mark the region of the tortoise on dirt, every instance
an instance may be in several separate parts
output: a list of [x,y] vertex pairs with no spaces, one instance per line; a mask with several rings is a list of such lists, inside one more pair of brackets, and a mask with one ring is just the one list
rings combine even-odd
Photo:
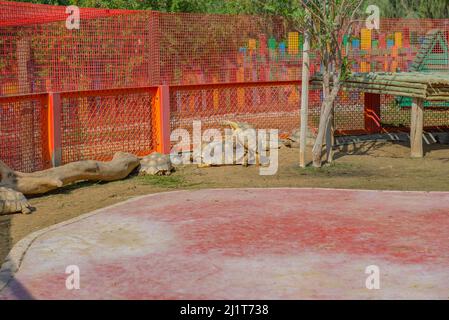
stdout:
[[[251,130],[255,130],[255,128],[250,124],[242,122],[227,121],[223,121],[222,124],[231,128],[233,132],[232,136],[237,138],[237,142],[241,144],[242,145],[244,145],[245,149],[248,149],[248,146],[247,141],[244,140],[245,135],[249,133],[248,131]],[[265,150],[263,151],[269,151],[271,147],[270,142],[270,135],[266,133],[265,137],[265,141],[263,145]],[[280,141],[278,144],[278,149],[280,146]],[[258,139],[259,138],[257,135],[257,131],[255,133]]]
[[[201,168],[215,166],[231,165],[243,163],[243,155],[239,156],[234,154],[236,149],[236,143],[231,141],[214,141],[202,144],[202,150],[201,154],[197,155],[191,155],[196,158],[194,160],[198,163],[198,167]],[[222,150],[221,158],[217,159],[214,155],[215,150],[220,149]],[[225,152],[226,149],[232,149],[234,152],[231,154]],[[204,159],[204,154],[208,155],[210,159]]]
[[16,213],[30,214],[32,212],[32,208],[23,194],[10,188],[0,187],[0,215]]
[[[256,130],[253,126],[247,123],[230,121],[224,121],[220,124],[230,127],[232,129],[232,133],[231,137],[227,137],[222,141],[215,141],[208,143],[204,143],[202,146],[202,151],[201,155],[197,155],[195,160],[198,164],[198,167],[203,167],[227,165],[235,165],[240,164],[244,166],[248,166],[249,160],[254,157],[257,164],[263,166],[267,166],[269,161],[266,157],[261,157],[258,152],[257,148],[254,150],[249,150],[248,140],[244,137],[251,133],[250,130]],[[204,159],[203,154],[206,154],[213,158],[213,152],[218,148],[222,148],[222,155],[221,159],[215,159],[218,163],[211,162]],[[239,155],[236,153],[237,148],[243,148],[243,154]],[[233,150],[233,156],[225,152],[226,149]]]
[[[300,146],[300,129],[294,129],[289,137],[284,141],[284,145],[290,148],[299,148]],[[307,137],[306,142],[307,140],[307,146],[312,146],[314,145],[316,136],[309,130],[307,132]]]
[[155,152],[141,159],[140,163],[139,174],[142,175],[158,175],[160,176],[165,175],[169,175],[173,172],[173,167],[169,155],[165,155],[157,152]]

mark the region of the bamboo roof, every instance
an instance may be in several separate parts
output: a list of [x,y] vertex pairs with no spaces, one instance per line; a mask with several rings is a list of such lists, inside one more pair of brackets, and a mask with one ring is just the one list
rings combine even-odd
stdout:
[[[359,73],[353,74],[347,79],[343,83],[341,88],[354,91],[360,91],[372,93],[383,94],[416,98],[421,98],[430,101],[449,101],[449,72],[403,72],[401,73]],[[312,78],[312,85],[322,85],[322,75],[318,75]]]

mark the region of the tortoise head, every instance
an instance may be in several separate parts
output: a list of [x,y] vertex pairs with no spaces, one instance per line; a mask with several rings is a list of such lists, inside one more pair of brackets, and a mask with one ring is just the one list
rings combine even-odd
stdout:
[[226,120],[225,120],[220,123],[224,126],[229,126],[232,130],[236,130],[240,128],[241,128],[240,123],[232,121]]

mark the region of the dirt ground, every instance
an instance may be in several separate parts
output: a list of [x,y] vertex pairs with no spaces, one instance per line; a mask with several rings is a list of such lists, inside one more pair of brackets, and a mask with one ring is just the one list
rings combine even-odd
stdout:
[[257,167],[226,166],[200,169],[192,165],[178,167],[173,175],[166,177],[144,177],[132,176],[124,180],[110,183],[81,183],[67,187],[59,191],[37,198],[30,199],[31,204],[37,209],[32,215],[9,215],[0,217],[0,262],[4,259],[14,244],[25,236],[35,231],[91,211],[123,201],[136,196],[179,189],[260,187],[308,187],[362,189],[440,191],[449,191],[449,146],[438,145],[426,146],[426,155],[424,159],[409,159],[410,148],[406,145],[387,143],[367,143],[363,145],[350,146],[337,150],[334,163],[321,169],[308,168],[302,169],[298,167],[299,150],[282,147],[279,153],[279,170],[275,176],[259,176]]

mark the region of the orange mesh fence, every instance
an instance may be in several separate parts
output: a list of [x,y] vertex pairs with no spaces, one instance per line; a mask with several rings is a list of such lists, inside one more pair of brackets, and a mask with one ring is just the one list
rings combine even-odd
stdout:
[[127,152],[138,155],[144,155],[156,150],[154,108],[157,88],[139,88],[135,89],[124,89],[66,93],[61,93],[61,138],[62,160],[63,164],[75,161],[88,159],[105,160],[110,160],[116,151]]
[[47,127],[47,104],[46,95],[26,95],[28,96],[8,97],[0,97],[0,160],[4,162],[13,169],[24,172],[30,172],[47,168],[51,165],[48,158]]
[[297,48],[288,55],[285,40],[288,35],[283,19],[269,19],[255,16],[233,15],[177,14],[159,14],[158,20],[160,55],[160,81],[165,84],[195,84],[266,81],[295,80],[300,79],[300,72],[301,62],[299,50],[299,42],[296,43]]
[[[45,5],[22,2],[0,1],[0,10],[2,18],[0,22],[0,27],[19,26],[52,22],[57,21],[65,21],[69,15],[66,12],[66,6]],[[130,10],[103,9],[83,8],[79,15],[83,19],[89,19],[95,17],[100,17],[118,15],[122,14],[125,12],[134,12]]]
[[[171,130],[182,129],[192,130],[193,121],[201,120],[203,129],[212,128],[220,128],[223,120],[228,120],[251,123],[255,128],[268,129],[278,129],[281,136],[286,137],[295,129],[299,128],[300,114],[301,84],[297,81],[285,81],[285,82],[243,83],[225,84],[170,86],[170,124]],[[384,130],[393,132],[397,129],[409,128],[410,122],[410,108],[401,107],[396,97],[389,95],[380,95],[379,110],[367,114],[365,99],[365,93],[353,90],[348,91],[342,90],[335,101],[334,122],[338,134],[354,134],[380,132]],[[449,108],[425,108],[424,123],[428,129],[445,128],[449,127]],[[319,125],[320,108],[323,101],[322,91],[313,89],[309,91],[309,127],[316,132]],[[374,128],[370,128],[366,122],[367,115],[372,121]]]
[[170,88],[170,100],[171,130],[180,128],[190,130],[194,120],[201,120],[203,129],[212,128],[220,128],[223,120],[228,120],[251,123],[255,128],[274,129],[279,129],[281,134],[289,134],[293,128],[299,127],[299,113],[300,85],[296,82],[269,82],[265,83],[225,84],[182,86],[174,86]]
[[[53,130],[55,134],[60,134],[60,144],[62,164],[85,159],[110,160],[115,152],[123,151],[139,155],[144,155],[156,150],[165,142],[161,140],[161,119],[162,97],[157,87],[119,89],[69,92],[60,93],[60,113],[59,130]],[[192,131],[193,120],[201,120],[203,129],[220,128],[223,120],[247,122],[260,129],[278,129],[281,137],[285,137],[299,127],[300,120],[299,105],[301,90],[299,82],[283,82],[173,86],[169,88],[170,120],[171,131],[180,128]],[[50,116],[48,110],[48,94],[33,94],[20,96],[0,97],[0,158],[16,170],[27,172],[41,170],[50,166],[49,134]],[[335,126],[340,133],[351,134],[370,131],[366,123],[366,107],[364,99],[365,93],[350,91],[342,91],[335,104]],[[381,95],[378,114],[374,115],[377,132],[404,129],[410,122],[410,108],[399,107],[396,97]],[[442,108],[425,110],[424,121],[429,130],[447,126],[449,122],[449,110]],[[320,90],[312,90],[309,94],[309,126],[314,130],[318,127],[322,95]],[[59,108],[53,105],[53,110]]]
[[[303,36],[281,18],[275,17],[269,19],[255,16],[172,13],[163,13],[151,11],[115,10],[80,8],[81,29],[70,30],[66,28],[66,7],[29,4],[0,1],[0,95],[35,92],[100,89],[157,85],[163,84],[167,85],[300,80],[302,60]],[[355,24],[351,36],[341,38],[341,42],[347,47],[353,72],[429,70],[449,71],[448,55],[449,19],[381,19],[380,30],[367,30],[364,23]],[[320,71],[319,60],[312,43],[311,62],[311,73]]]
[[[192,119],[201,119],[205,127],[215,126],[225,119],[248,122],[259,128],[279,129],[281,135],[286,135],[299,126],[299,110],[303,36],[280,17],[265,18],[239,15],[175,14],[145,11],[94,9],[80,8],[81,28],[70,30],[66,27],[66,7],[0,1],[0,97],[49,92],[61,92],[61,146],[63,163],[84,159],[109,159],[116,150],[140,153],[157,149],[154,131],[163,124],[156,111],[161,101],[155,101],[156,89],[149,86],[169,85],[170,128],[191,128]],[[366,30],[364,22],[354,25],[351,35],[340,39],[347,51],[353,72],[392,71],[449,71],[449,19],[381,19],[380,30]],[[48,166],[42,155],[49,138],[37,135],[45,120],[39,102],[29,100],[3,103],[0,118],[2,136],[1,157],[15,168],[31,171]],[[336,102],[335,120],[337,131],[347,133],[366,130],[365,93],[342,91]],[[408,127],[410,118],[410,99],[382,95],[379,114],[372,116],[386,127]],[[425,126],[449,126],[449,104],[427,104],[425,114]],[[321,91],[310,91],[310,127],[317,128],[322,97]],[[312,43],[311,73],[320,72],[319,58]],[[35,163],[28,162],[31,155],[36,155]],[[120,92],[109,88],[130,88]],[[39,138],[42,146],[31,146],[31,142],[38,144]],[[27,124],[20,131],[21,123]]]
[[[192,131],[193,120],[201,120],[203,129],[220,127],[223,120],[228,120],[251,123],[255,128],[266,129],[278,129],[281,136],[286,137],[294,130],[299,128],[300,120],[300,108],[301,86],[299,81],[286,81],[282,82],[246,83],[203,85],[172,86],[170,90],[171,122],[171,130],[180,128]],[[342,91],[335,104],[335,124],[337,130],[348,132],[365,130],[364,115],[364,93]],[[321,91],[312,89],[309,93],[309,126],[314,130],[318,129],[321,104],[323,100]]]
[[66,26],[66,20],[69,16],[65,11],[65,7],[49,6],[46,12],[47,6],[0,1],[0,91],[0,95],[55,91],[90,90],[125,87],[147,86],[156,82],[157,69],[152,69],[159,63],[154,61],[156,51],[154,38],[157,33],[152,12],[117,10],[91,9],[80,8],[80,29],[69,30]]
[[[189,84],[299,80],[301,75],[303,36],[280,18],[274,19],[264,19],[252,16],[205,15],[198,14],[161,14],[158,18],[158,25],[160,36],[160,60],[161,81],[167,84]],[[378,30],[367,30],[364,22],[354,25],[351,35],[341,38],[342,45],[349,50],[347,54],[351,63],[352,72],[386,71],[390,72],[407,71],[449,71],[448,54],[449,30],[449,19],[382,19]],[[319,58],[312,42],[311,63],[311,73],[320,72]]]

